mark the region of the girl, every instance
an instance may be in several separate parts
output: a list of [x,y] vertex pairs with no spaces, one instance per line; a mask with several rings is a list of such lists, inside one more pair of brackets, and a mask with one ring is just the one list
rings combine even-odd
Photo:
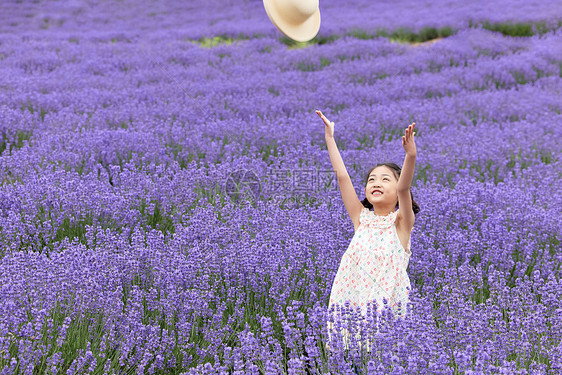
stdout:
[[[416,215],[420,210],[410,190],[415,165],[416,151],[414,136],[415,123],[408,126],[402,139],[402,145],[406,153],[402,169],[394,163],[379,163],[367,173],[365,181],[365,199],[359,201],[334,139],[334,123],[329,121],[320,111],[315,111],[325,123],[325,137],[332,165],[335,171],[343,201],[355,229],[355,233],[348,248],[343,256],[332,286],[328,309],[336,305],[343,306],[347,300],[353,310],[359,309],[365,317],[368,303],[376,300],[378,305],[377,312],[381,312],[384,307],[384,299],[395,315],[404,316],[409,298],[410,281],[406,271],[411,254],[410,239]],[[346,349],[348,331],[344,328],[344,337]],[[327,325],[332,329],[332,322]]]

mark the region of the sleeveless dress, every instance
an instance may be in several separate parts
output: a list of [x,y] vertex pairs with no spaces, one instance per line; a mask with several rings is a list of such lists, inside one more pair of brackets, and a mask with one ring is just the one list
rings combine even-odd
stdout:
[[[345,302],[349,300],[351,310],[356,310],[357,306],[366,317],[368,301],[377,300],[379,313],[384,309],[383,298],[386,299],[395,316],[404,316],[409,297],[410,280],[406,272],[411,254],[411,240],[408,241],[407,249],[403,248],[397,233],[395,222],[399,209],[385,216],[379,216],[365,206],[360,213],[359,225],[347,249],[344,253],[333,283],[328,307],[328,311],[335,305],[344,306]],[[346,329],[343,336],[347,343]],[[398,302],[402,302],[399,314]],[[334,327],[329,322],[328,327]]]

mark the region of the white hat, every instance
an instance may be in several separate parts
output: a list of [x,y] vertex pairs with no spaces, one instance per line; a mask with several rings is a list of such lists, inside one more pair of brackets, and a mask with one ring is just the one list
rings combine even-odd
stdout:
[[315,37],[319,30],[320,24],[320,19],[319,0],[263,0],[265,9],[269,18],[276,27],[284,34],[295,41],[304,42],[308,41]]

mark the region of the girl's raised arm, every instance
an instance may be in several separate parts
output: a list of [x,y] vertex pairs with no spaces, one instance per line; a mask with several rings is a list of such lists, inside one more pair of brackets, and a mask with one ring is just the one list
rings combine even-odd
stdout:
[[415,123],[413,123],[405,130],[405,134],[402,138],[402,144],[406,153],[406,154],[401,173],[397,186],[397,191],[405,191],[410,189],[413,178],[414,171],[415,165],[415,159],[417,154],[414,137],[415,133],[414,131]]
[[329,121],[322,113],[320,110],[315,112],[321,117],[325,124],[325,136],[328,150],[331,162],[336,175],[342,198],[347,211],[356,229],[359,225],[359,216],[363,207],[363,205],[357,196],[349,175],[346,169],[342,158],[337,147],[334,137],[334,123]]
[[404,223],[410,232],[414,226],[415,216],[412,206],[411,192],[410,191],[414,173],[416,154],[417,154],[414,137],[415,133],[414,131],[415,123],[413,123],[405,130],[405,134],[402,138],[402,144],[406,153],[406,154],[399,180],[397,184],[397,189],[399,204],[399,210],[400,220],[404,219]]

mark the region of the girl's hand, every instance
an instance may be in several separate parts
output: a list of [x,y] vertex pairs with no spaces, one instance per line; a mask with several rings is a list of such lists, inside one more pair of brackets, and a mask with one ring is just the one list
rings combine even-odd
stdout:
[[321,111],[317,110],[316,109],[316,113],[321,117],[325,124],[325,136],[331,138],[333,138],[334,134],[334,122],[330,122],[322,113]]
[[405,130],[405,134],[402,138],[402,144],[406,153],[406,155],[416,156],[416,149],[414,137],[415,133],[414,131],[415,125],[415,123],[413,123]]

